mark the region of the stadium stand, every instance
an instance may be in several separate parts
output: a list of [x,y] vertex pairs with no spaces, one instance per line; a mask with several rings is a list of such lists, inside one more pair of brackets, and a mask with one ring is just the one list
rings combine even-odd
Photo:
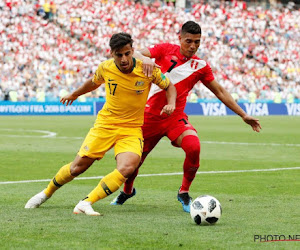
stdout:
[[[237,101],[296,102],[300,99],[300,29],[300,12],[293,5],[265,8],[258,6],[248,6],[243,2],[218,2],[212,1],[194,4],[188,11],[159,1],[152,1],[148,4],[143,4],[138,1],[104,1],[78,0],[68,1],[62,0],[50,1],[44,0],[34,1],[0,0],[0,47],[0,100],[23,101],[58,101],[59,97],[71,91],[92,75],[99,63],[109,57],[109,49],[107,45],[111,34],[122,31],[131,33],[135,41],[134,48],[138,49],[162,42],[178,43],[177,34],[182,23],[188,20],[198,21],[204,31],[198,55],[210,63],[219,82],[229,90]],[[213,99],[214,97],[202,84],[198,84],[191,93],[190,101]],[[102,87],[90,95],[83,97],[80,101],[91,101],[106,97]]]

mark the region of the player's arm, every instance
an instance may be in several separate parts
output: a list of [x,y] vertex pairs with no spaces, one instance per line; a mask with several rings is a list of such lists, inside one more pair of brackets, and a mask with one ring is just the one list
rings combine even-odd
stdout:
[[149,49],[146,48],[139,51],[135,51],[133,55],[134,57],[143,61],[143,73],[148,77],[152,76],[154,66],[155,67],[160,68],[160,66],[155,63],[151,58],[151,54],[149,50]]
[[255,118],[248,115],[234,100],[228,91],[223,87],[215,80],[213,80],[208,84],[204,85],[213,92],[219,100],[221,100],[224,104],[238,115],[244,120],[244,122],[250,125],[254,131],[259,132],[261,128],[261,126],[258,119]]
[[161,111],[160,115],[162,115],[164,113],[171,115],[174,111],[176,107],[176,101],[177,93],[176,88],[170,81],[169,85],[166,90],[167,105],[165,105]]
[[66,104],[66,106],[70,105],[80,96],[89,92],[93,91],[98,88],[101,84],[98,84],[94,83],[92,78],[88,80],[87,80],[84,84],[70,94],[66,96],[61,98],[60,102],[63,104]]

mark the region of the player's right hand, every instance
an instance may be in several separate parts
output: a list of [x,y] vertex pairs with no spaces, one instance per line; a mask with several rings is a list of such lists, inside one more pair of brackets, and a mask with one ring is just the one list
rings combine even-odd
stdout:
[[147,77],[151,77],[153,73],[153,68],[155,67],[160,68],[160,66],[156,64],[156,63],[151,60],[151,58],[145,57],[143,59],[143,72]]
[[176,105],[168,104],[164,106],[160,113],[161,116],[164,112],[165,113],[170,116],[174,111],[176,107],[174,106]]
[[63,104],[65,104],[67,106],[72,104],[72,103],[79,97],[73,94],[70,94],[66,96],[61,98],[60,102]]

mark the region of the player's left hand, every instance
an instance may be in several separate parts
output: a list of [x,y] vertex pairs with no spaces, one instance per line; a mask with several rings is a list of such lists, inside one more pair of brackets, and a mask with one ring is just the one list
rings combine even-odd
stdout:
[[168,104],[164,106],[160,113],[161,116],[163,113],[167,113],[165,114],[170,115],[174,112],[175,108],[175,105],[171,104]]
[[260,131],[262,128],[259,122],[259,119],[253,117],[248,115],[245,115],[247,116],[243,117],[244,122],[248,124],[252,127],[253,131],[260,132]]

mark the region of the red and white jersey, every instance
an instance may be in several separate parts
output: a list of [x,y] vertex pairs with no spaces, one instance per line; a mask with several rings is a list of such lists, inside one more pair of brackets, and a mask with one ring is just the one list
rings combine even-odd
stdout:
[[[177,91],[176,108],[173,114],[183,113],[185,107],[188,94],[197,82],[200,81],[205,84],[209,84],[214,78],[211,68],[208,63],[195,56],[188,58],[184,57],[180,52],[180,46],[167,43],[162,43],[148,48],[151,54],[151,58],[155,58],[155,63],[161,66],[161,70],[170,80],[175,86]],[[146,112],[156,115],[160,115],[161,110],[167,103],[165,92],[153,85],[152,86],[148,98],[145,111]]]

